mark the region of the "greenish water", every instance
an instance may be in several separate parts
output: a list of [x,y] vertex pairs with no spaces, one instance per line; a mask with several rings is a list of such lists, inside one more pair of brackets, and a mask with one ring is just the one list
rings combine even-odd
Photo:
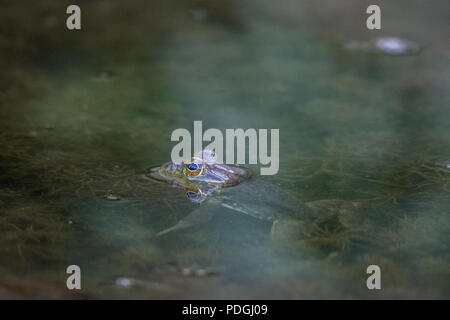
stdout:
[[[371,2],[359,1],[254,1],[202,2],[78,1],[82,11],[82,31],[68,31],[65,26],[67,4],[56,1],[5,1],[0,17],[0,297],[51,298],[287,298],[450,298],[450,170],[446,166],[450,164],[449,17],[449,1],[394,1],[382,4],[382,31],[370,31],[365,28],[365,10]],[[303,202],[338,199],[345,202],[341,209],[323,205],[314,218],[283,220],[271,235],[271,224],[220,207],[210,222],[159,238],[155,234],[172,225],[196,208],[180,190],[143,178],[146,169],[170,160],[170,133],[178,127],[192,130],[193,120],[202,120],[204,128],[280,128],[280,169],[278,175],[257,177],[250,182],[260,193],[268,182]],[[396,56],[344,50],[344,43],[385,35],[408,38],[423,46],[418,55]],[[66,266],[78,264],[82,271],[82,291],[73,292],[66,289]],[[383,290],[371,291],[366,288],[366,267],[372,264],[381,266]],[[127,288],[116,284],[119,278],[131,279],[132,285]],[[103,199],[108,193],[121,196],[118,202]],[[280,195],[267,193],[268,202]]]

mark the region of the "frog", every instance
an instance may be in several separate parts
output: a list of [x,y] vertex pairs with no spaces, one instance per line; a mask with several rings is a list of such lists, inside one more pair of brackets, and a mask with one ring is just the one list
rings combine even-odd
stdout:
[[217,210],[215,210],[218,206],[234,212],[247,215],[260,220],[265,220],[271,224],[270,233],[272,237],[277,233],[283,233],[284,227],[292,222],[304,221],[309,219],[315,219],[318,208],[326,207],[329,212],[343,207],[344,202],[338,199],[322,200],[317,200],[304,203],[291,193],[283,189],[279,184],[268,181],[252,173],[249,168],[239,167],[217,162],[214,151],[210,150],[202,150],[189,160],[177,163],[173,162],[168,162],[160,166],[150,168],[147,173],[148,177],[157,181],[170,184],[177,188],[183,188],[187,199],[192,202],[197,204],[197,208],[177,223],[157,233],[159,237],[209,221]]
[[188,199],[196,203],[201,203],[205,201],[209,195],[219,188],[224,188],[236,186],[249,178],[249,172],[241,168],[218,163],[214,151],[208,150],[203,150],[195,155],[190,161],[177,162],[168,162],[158,167],[151,168],[148,173],[148,177],[157,180],[171,184],[174,186],[185,188]]

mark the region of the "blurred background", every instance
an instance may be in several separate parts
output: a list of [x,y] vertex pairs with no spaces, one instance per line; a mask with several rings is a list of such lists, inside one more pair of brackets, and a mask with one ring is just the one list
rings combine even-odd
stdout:
[[[235,1],[76,1],[81,9],[81,31],[68,31],[66,9],[73,1],[3,1],[0,19],[0,298],[135,298],[139,299],[206,298],[236,299],[367,298],[450,298],[450,175],[449,4],[447,0],[346,1],[255,0]],[[144,178],[147,168],[169,161],[171,149],[170,135],[175,128],[192,129],[194,120],[203,120],[203,128],[280,128],[280,170],[276,176],[256,177],[251,183],[270,200],[288,195],[302,202],[337,199],[346,205],[318,209],[316,217],[285,220],[272,232],[268,223],[221,208],[208,223],[162,237],[155,234],[173,224],[196,208],[181,191]],[[349,42],[371,43],[372,38],[390,36],[412,40],[423,48],[418,53],[394,56],[380,52],[345,49]],[[381,266],[382,290],[371,291],[366,288],[366,267],[372,264]],[[66,289],[66,266],[74,264],[81,266],[82,291]],[[366,8],[372,3],[381,6],[381,30],[366,29]],[[264,189],[268,183],[278,187],[276,192]],[[121,198],[116,202],[104,198],[109,194]],[[285,213],[273,206],[273,212],[281,216]],[[242,201],[253,201],[250,194]]]

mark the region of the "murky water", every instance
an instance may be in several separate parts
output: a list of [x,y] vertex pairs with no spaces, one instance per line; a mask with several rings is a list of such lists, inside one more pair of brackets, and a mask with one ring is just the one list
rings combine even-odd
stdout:
[[[60,1],[5,1],[0,12],[0,279],[0,297],[87,298],[450,298],[450,176],[449,5],[448,1],[393,1],[382,4],[382,31],[370,31],[365,28],[367,1],[294,1],[281,2],[265,1],[200,2],[78,1],[82,11],[82,31],[68,31],[65,26],[66,8]],[[267,192],[267,202],[280,196],[265,189],[268,183],[317,209],[315,217],[282,219],[271,232],[271,224],[221,207],[214,208],[212,221],[159,238],[155,235],[197,208],[178,189],[144,178],[146,169],[169,160],[172,147],[169,134],[176,128],[192,129],[194,119],[203,121],[204,128],[280,128],[280,170],[276,176],[257,177],[250,182],[256,192]],[[420,44],[421,52],[396,56],[344,48],[351,41],[366,41],[379,36],[401,37]],[[66,289],[66,266],[78,264],[82,271],[82,290],[76,293]],[[366,289],[366,267],[372,264],[381,266],[382,290],[376,292]],[[273,206],[274,213],[283,217],[284,211]],[[243,201],[253,202],[251,191]]]

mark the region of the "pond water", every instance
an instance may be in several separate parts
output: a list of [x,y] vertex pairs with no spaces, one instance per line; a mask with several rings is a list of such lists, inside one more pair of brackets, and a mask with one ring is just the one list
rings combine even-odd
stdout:
[[[51,298],[254,298],[296,299],[310,298],[450,298],[450,179],[449,2],[445,0],[382,2],[382,30],[370,31],[365,28],[367,1],[262,1],[153,1],[78,1],[82,14],[82,30],[70,31],[65,27],[66,7],[59,1],[4,1],[0,17],[0,297]],[[192,131],[194,120],[203,120],[203,128],[280,128],[280,169],[276,176],[257,176],[249,182],[257,193],[267,193],[266,206],[281,218],[285,211],[270,203],[287,194],[316,208],[314,217],[282,219],[272,230],[270,223],[221,207],[213,207],[211,221],[157,238],[156,234],[180,220],[199,206],[187,200],[182,190],[144,178],[147,168],[170,161],[172,131],[180,127]],[[421,45],[420,53],[393,56],[381,53],[345,49],[350,41],[367,42],[379,36],[401,37]],[[74,292],[66,289],[67,265],[79,265],[82,273],[82,290]],[[367,290],[367,266],[374,264],[381,267],[382,290]],[[251,191],[238,200],[255,202]]]

